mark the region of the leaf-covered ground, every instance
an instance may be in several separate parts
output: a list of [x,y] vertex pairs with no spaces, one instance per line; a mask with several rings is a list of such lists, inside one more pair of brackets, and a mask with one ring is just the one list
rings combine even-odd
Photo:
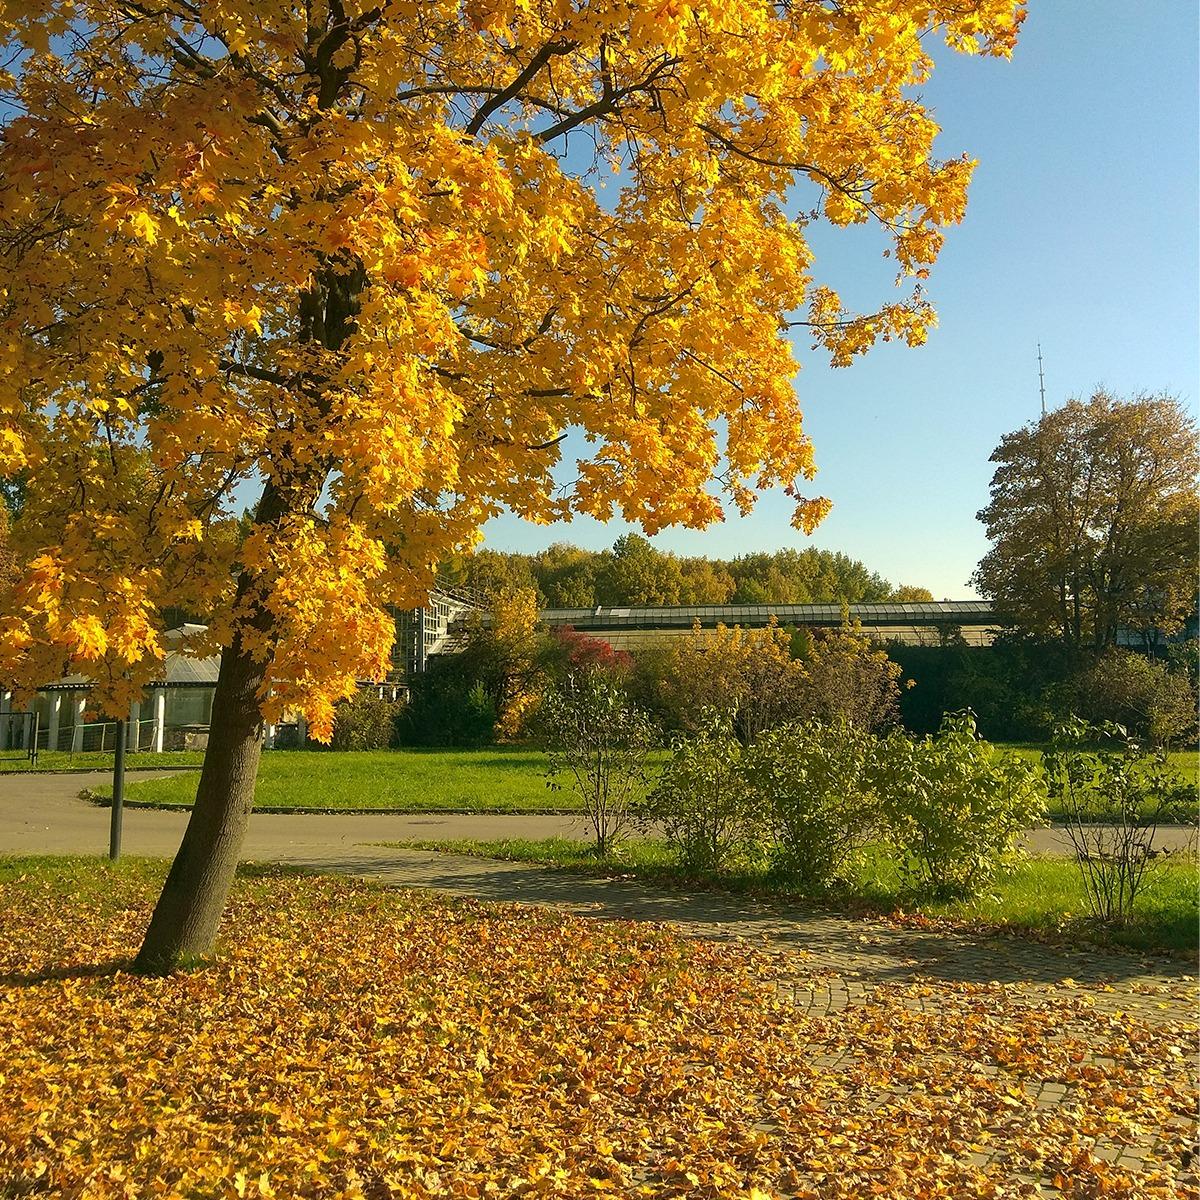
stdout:
[[341,879],[270,872],[239,880],[215,961],[169,979],[138,978],[120,969],[142,932],[162,869],[135,863],[117,870],[79,861],[0,864],[0,1197],[590,1197],[969,1197],[1036,1195],[1034,1180],[1072,1197],[1197,1196],[1184,1153],[1194,1107],[1194,1032],[1167,1003],[1160,1023],[1094,1007],[1086,991],[1046,988],[1043,1000],[1003,985],[886,985],[841,1013],[811,1014],[794,1000],[819,985],[793,957],[683,938],[655,925],[582,920],[528,908],[450,902]]

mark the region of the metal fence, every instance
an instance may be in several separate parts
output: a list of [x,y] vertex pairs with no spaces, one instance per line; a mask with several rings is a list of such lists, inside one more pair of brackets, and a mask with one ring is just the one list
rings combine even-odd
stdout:
[[[66,752],[69,757],[81,753],[115,754],[118,732],[118,721],[102,721],[82,723],[59,728],[53,745],[47,728],[40,729],[37,734],[39,749]],[[155,723],[152,718],[135,722],[126,722],[128,752],[151,751],[154,744]]]
[[[52,740],[50,728],[41,722],[38,712],[0,712],[0,760],[28,759],[36,765],[39,753],[55,752],[55,763],[62,761],[59,756],[65,754],[68,764],[78,755],[115,755],[119,723],[113,720],[59,725]],[[135,722],[126,722],[126,751],[131,754],[155,752],[156,748],[156,723],[152,718]],[[162,751],[187,749],[187,735],[192,727],[165,725],[162,731]]]
[[27,759],[36,763],[38,744],[38,718],[36,713],[25,711],[18,712],[7,711],[0,713],[0,743],[4,748],[0,753],[0,761]]

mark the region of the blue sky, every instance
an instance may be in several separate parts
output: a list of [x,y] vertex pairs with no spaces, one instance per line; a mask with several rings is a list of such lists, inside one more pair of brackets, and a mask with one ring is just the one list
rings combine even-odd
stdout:
[[[924,348],[880,346],[852,367],[835,371],[800,337],[797,346],[802,369],[796,380],[821,471],[812,489],[834,500],[834,510],[811,539],[790,529],[787,498],[767,493],[749,519],[733,518],[707,531],[667,531],[653,540],[660,548],[715,557],[810,545],[846,552],[896,582],[924,584],[939,597],[970,597],[967,579],[988,545],[974,513],[987,502],[991,451],[1004,433],[1038,416],[1037,344],[1042,342],[1049,405],[1102,385],[1115,392],[1169,391],[1195,411],[1200,396],[1197,64],[1198,12],[1192,0],[1091,1],[1034,0],[1012,62],[944,56],[923,94],[943,129],[936,151],[945,159],[966,151],[979,160],[965,223],[951,231],[929,287],[941,321]],[[889,288],[892,270],[879,256],[880,242],[871,233],[813,228],[819,276],[840,289],[846,302],[873,306]],[[607,547],[628,526],[584,520],[547,528],[504,516],[488,524],[485,546],[529,552],[561,539],[593,548]]]

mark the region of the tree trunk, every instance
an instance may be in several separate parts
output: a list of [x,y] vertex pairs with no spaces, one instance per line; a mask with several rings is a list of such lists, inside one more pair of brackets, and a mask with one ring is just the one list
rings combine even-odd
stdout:
[[157,904],[136,961],[138,970],[165,974],[192,957],[209,953],[233,880],[253,801],[255,780],[262,750],[263,728],[258,693],[265,669],[244,650],[239,636],[223,654],[214,697],[209,737],[195,802],[182,842]]

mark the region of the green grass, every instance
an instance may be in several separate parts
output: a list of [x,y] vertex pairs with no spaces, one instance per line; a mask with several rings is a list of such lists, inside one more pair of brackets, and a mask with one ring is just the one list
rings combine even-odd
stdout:
[[[966,900],[931,900],[914,897],[905,887],[897,863],[882,853],[869,858],[858,878],[842,892],[821,899],[824,905],[883,912],[899,911],[1067,941],[1092,941],[1137,949],[1195,956],[1200,928],[1200,869],[1194,856],[1181,856],[1158,867],[1139,899],[1133,919],[1123,927],[1106,927],[1090,919],[1079,869],[1071,859],[1037,856],[1018,863],[990,882],[979,897]],[[749,892],[795,903],[812,904],[812,897],[801,895],[787,878],[775,875],[765,866],[750,866],[713,876],[693,877],[675,863],[665,842],[655,839],[628,840],[606,858],[599,858],[589,843],[560,838],[481,840],[413,840],[388,844],[538,864],[595,876],[623,876],[662,886],[698,885],[736,892]]]
[[[39,751],[35,767],[21,750],[0,751],[0,773],[60,770],[112,770],[114,762],[113,752],[83,751],[73,754],[67,751]],[[200,765],[203,759],[203,751],[177,751],[163,753],[141,752],[126,754],[127,768]]]
[[[1182,778],[1195,781],[1200,771],[1200,749],[1169,750],[1167,757],[1169,765],[1176,769]],[[1049,743],[995,743],[1000,747],[1018,756],[1034,762],[1040,765],[1043,755],[1051,749]]]
[[[547,788],[545,755],[537,750],[505,747],[480,750],[401,750],[364,752],[276,751],[263,754],[254,800],[258,809],[374,810],[403,812],[474,811],[500,813],[534,813],[579,808],[572,791]],[[197,777],[183,773],[168,778],[130,781],[126,793],[128,802],[189,806],[193,801]],[[110,787],[98,793],[110,797]]]
[[[547,759],[542,751],[528,748],[497,747],[474,750],[405,749],[367,752],[275,751],[263,755],[256,791],[256,806],[262,810],[306,809],[334,811],[455,812],[532,813],[578,810],[580,804],[570,788],[549,789],[546,782]],[[197,777],[183,771],[175,777],[153,780],[130,779],[126,794],[129,802],[186,807],[192,803]],[[198,764],[201,754],[131,755],[131,766]],[[1170,760],[1183,773],[1197,765],[1196,751],[1174,752]],[[1041,747],[1022,745],[1008,748],[1023,757],[1040,759]],[[112,756],[96,756],[100,768],[111,768]],[[76,755],[76,763],[94,756]],[[106,787],[97,794],[112,794]],[[1062,815],[1052,810],[1051,819]],[[40,759],[49,766],[45,753]]]
[[16,856],[0,856],[0,885],[36,878],[40,885],[50,887],[55,893],[77,901],[89,911],[102,917],[112,915],[124,909],[125,901],[112,887],[113,878],[129,879],[160,888],[168,865],[164,859],[125,857],[115,863],[96,856],[20,855]]
[[[1180,791],[1169,803],[1163,815],[1163,823],[1196,823],[1200,818],[1200,792],[1196,789],[1200,776],[1200,749],[1168,751],[1167,764],[1179,775]],[[1043,756],[1050,748],[1049,743],[997,743],[1006,751],[1040,768]],[[1047,809],[1047,818],[1051,821],[1063,821],[1067,814],[1052,798]]]

